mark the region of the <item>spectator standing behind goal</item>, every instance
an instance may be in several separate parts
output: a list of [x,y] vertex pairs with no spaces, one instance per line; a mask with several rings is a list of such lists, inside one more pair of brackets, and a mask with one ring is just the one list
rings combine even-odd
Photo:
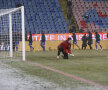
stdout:
[[88,32],[88,44],[91,50],[92,48],[91,44],[92,45],[93,44],[92,37],[92,33],[90,32]]
[[73,51],[74,49],[74,45],[76,45],[79,49],[80,51],[80,48],[77,43],[77,40],[75,32],[74,31],[72,36],[73,40]]
[[43,49],[44,52],[45,50],[45,43],[46,39],[45,41],[45,35],[43,30],[41,33],[41,46]]
[[58,51],[57,58],[58,61],[61,51],[63,54],[63,59],[68,59],[68,54],[70,54],[70,56],[74,56],[75,55],[71,53],[71,45],[72,41],[71,38],[66,39],[68,40],[62,42],[58,47]]
[[108,32],[107,34],[107,39],[108,37]]
[[72,16],[70,12],[68,12],[67,15],[68,21],[68,25],[71,25],[72,24],[71,19]]
[[67,6],[70,7],[72,6],[72,1],[71,0],[67,0]]
[[18,36],[18,32],[14,32],[13,37],[13,51],[15,51],[15,47],[17,52],[18,50],[19,40]]
[[22,4],[21,3],[17,3],[16,8],[17,6],[17,8],[22,6]]
[[85,33],[84,36],[82,38],[82,51],[84,47],[84,51],[86,49],[87,45],[87,37]]
[[29,42],[30,50],[31,52],[34,48],[32,46],[32,42],[33,42],[32,38],[32,34],[33,33],[29,32]]
[[[108,32],[107,34],[107,39],[108,37]],[[108,59],[108,56],[107,57]]]
[[[108,37],[108,32],[107,34],[107,39]],[[107,57],[108,59],[108,56]]]
[[102,51],[103,50],[102,47],[102,45],[100,45],[100,34],[99,36],[98,32],[95,33],[96,37],[94,38],[96,38],[95,47],[96,45],[96,50],[98,50],[97,45],[97,43],[100,47]]
[[17,32],[15,32],[15,43],[16,51],[18,51],[19,40],[20,38],[19,37],[19,33]]

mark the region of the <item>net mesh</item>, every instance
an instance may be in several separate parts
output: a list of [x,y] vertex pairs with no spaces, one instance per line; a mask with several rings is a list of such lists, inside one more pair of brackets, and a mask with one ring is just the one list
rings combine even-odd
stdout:
[[13,58],[21,58],[22,56],[22,43],[21,45],[22,41],[22,23],[21,19],[22,21],[21,14],[22,16],[21,11],[21,9],[16,10],[15,8],[13,9],[1,9],[0,12],[0,57],[2,58],[6,58],[10,57],[10,37],[11,39],[10,32],[10,22],[9,15],[11,12],[11,18],[12,22],[11,20],[12,30],[12,44]]

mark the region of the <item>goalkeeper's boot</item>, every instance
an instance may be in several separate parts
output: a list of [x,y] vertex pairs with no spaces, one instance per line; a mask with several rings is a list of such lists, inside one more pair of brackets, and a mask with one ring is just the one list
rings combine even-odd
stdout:
[[97,49],[96,49],[97,51],[99,50]]
[[103,48],[100,50],[103,51]]
[[59,60],[59,56],[57,56],[56,60]]

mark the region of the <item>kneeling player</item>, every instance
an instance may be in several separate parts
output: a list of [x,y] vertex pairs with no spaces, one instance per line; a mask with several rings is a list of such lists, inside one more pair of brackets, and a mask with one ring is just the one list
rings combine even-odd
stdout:
[[97,47],[97,43],[100,47],[102,51],[102,45],[100,45],[100,36],[97,31],[95,34],[96,35],[95,39],[96,38],[95,46],[96,44],[96,50],[98,50]]
[[64,59],[68,59],[68,55],[69,53],[72,57],[73,56],[75,55],[71,54],[71,42],[72,44],[71,38],[66,39],[68,40],[62,42],[58,47],[58,54],[57,59],[58,61],[61,51],[63,53],[63,57]]

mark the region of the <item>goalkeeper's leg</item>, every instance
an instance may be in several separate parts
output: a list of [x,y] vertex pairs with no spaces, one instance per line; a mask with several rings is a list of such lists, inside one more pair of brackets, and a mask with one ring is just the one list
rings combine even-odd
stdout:
[[57,60],[59,59],[60,54],[63,50],[62,51],[62,47],[59,46],[58,49]]
[[64,60],[65,59],[68,59],[68,54],[63,52],[64,57],[63,55]]

